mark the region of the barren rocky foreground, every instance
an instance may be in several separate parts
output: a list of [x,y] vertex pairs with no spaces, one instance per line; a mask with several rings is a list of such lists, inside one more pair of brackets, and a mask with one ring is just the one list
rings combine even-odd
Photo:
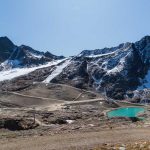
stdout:
[[120,117],[111,119],[107,117],[106,112],[113,109],[123,106],[132,106],[132,104],[123,102],[116,103],[107,101],[103,96],[91,91],[82,90],[65,85],[55,84],[36,84],[24,90],[13,92],[1,92],[0,97],[0,107],[1,105],[0,114],[0,145],[1,145],[0,149],[5,150],[52,150],[50,149],[57,150],[61,149],[63,150],[86,149],[84,150],[93,149],[113,149],[117,144],[119,149],[123,144],[124,148],[127,144],[132,146],[132,144],[137,143],[146,142],[150,141],[150,122],[149,117],[150,115],[148,106],[147,109],[148,110],[145,114],[145,120],[132,120],[128,118],[124,118]]

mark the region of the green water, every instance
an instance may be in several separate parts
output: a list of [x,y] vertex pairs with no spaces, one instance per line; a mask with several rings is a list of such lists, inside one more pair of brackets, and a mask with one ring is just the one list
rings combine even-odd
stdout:
[[113,110],[108,112],[107,114],[109,118],[116,117],[137,117],[137,116],[139,112],[143,112],[146,110],[144,108],[140,107],[123,107],[125,108],[121,108]]

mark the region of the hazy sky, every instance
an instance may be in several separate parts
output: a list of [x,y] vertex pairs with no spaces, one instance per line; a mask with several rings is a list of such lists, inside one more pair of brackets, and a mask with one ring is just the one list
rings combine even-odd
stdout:
[[55,54],[60,55],[62,54],[66,56],[71,55],[78,54],[81,50],[88,49],[95,49],[99,48],[115,46],[123,42],[131,41],[132,42],[138,40],[144,36],[150,34],[150,0],[0,0],[0,36],[8,36],[14,43],[18,45],[25,44],[39,50],[45,51],[47,50]]

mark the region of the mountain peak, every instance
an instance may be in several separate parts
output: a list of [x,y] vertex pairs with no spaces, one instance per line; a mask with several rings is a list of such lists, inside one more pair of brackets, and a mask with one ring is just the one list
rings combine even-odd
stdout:
[[0,37],[0,51],[2,50],[5,51],[3,50],[8,50],[12,49],[15,45],[13,43],[8,37],[4,36],[5,37]]
[[7,37],[6,36],[4,37],[0,37],[0,62],[2,62],[9,58],[10,55],[13,51],[15,47],[15,46],[11,40]]
[[0,41],[3,40],[12,41],[6,36],[2,36],[1,38],[0,36]]
[[[61,56],[58,56],[54,55],[49,52],[45,53],[41,51],[36,50],[31,47],[24,45],[18,46],[14,45],[12,41],[7,37],[6,36],[4,37],[0,37],[0,63],[5,62],[4,65],[5,63],[5,67],[1,68],[3,67],[0,66],[1,71],[3,68],[7,68],[6,66],[9,66],[9,68],[14,68],[19,66],[20,67],[30,66],[39,65],[49,62],[53,60],[65,58]],[[17,64],[16,66],[16,62],[17,60]]]

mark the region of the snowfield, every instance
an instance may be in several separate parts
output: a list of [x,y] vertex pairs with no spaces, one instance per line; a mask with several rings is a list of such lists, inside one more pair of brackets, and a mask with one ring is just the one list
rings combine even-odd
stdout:
[[34,71],[37,69],[48,67],[50,67],[50,66],[59,64],[59,63],[64,61],[65,60],[67,59],[61,59],[63,60],[58,60],[47,63],[47,64],[34,67],[26,68],[15,68],[10,70],[2,71],[0,73],[0,81],[10,80],[17,77],[24,75],[25,75]]
[[46,83],[50,83],[50,81],[61,73],[63,69],[69,65],[70,63],[70,59],[67,60],[62,64],[56,67],[56,69],[51,73],[52,74],[48,76],[43,82]]

